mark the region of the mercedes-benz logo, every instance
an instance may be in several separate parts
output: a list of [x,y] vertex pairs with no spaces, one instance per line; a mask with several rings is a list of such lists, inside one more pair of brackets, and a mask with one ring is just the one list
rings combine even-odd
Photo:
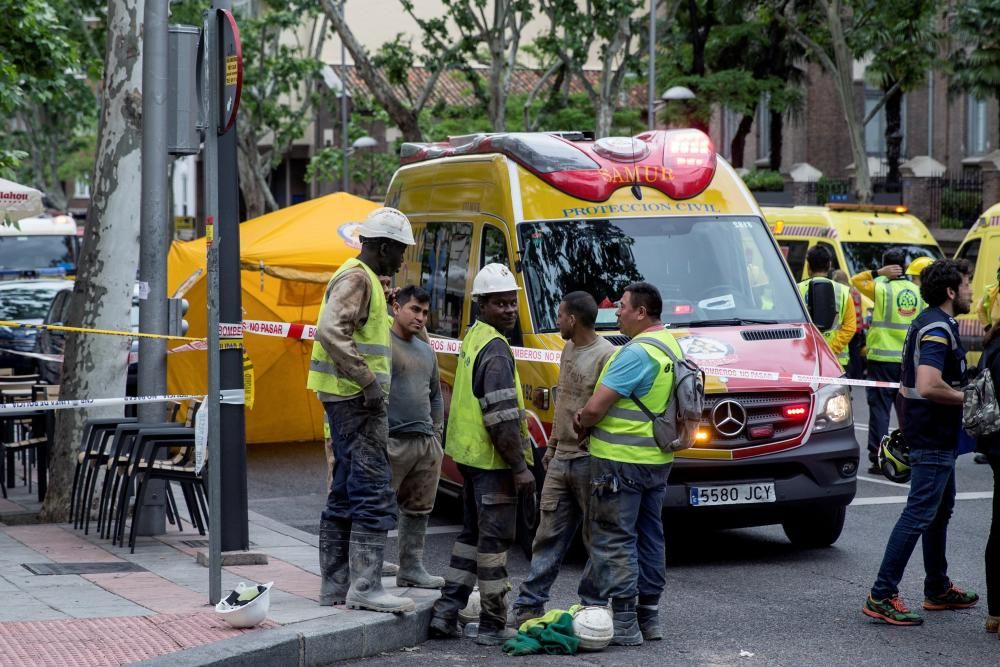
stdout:
[[722,435],[728,437],[732,437],[737,435],[742,432],[747,422],[747,413],[745,408],[739,403],[733,400],[723,400],[714,407],[712,413],[712,421],[717,431]]

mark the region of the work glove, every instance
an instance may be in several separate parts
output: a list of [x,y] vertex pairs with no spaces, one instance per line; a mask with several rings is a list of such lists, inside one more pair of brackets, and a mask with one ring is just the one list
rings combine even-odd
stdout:
[[376,379],[363,388],[363,403],[364,407],[370,410],[376,410],[380,408],[385,399],[384,394],[380,385]]

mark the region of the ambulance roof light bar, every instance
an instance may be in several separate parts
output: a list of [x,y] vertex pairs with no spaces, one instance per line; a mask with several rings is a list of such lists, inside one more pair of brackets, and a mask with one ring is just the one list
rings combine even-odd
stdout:
[[903,205],[884,205],[872,204],[850,203],[826,203],[825,207],[832,211],[849,211],[864,212],[904,214],[908,212],[908,208]]

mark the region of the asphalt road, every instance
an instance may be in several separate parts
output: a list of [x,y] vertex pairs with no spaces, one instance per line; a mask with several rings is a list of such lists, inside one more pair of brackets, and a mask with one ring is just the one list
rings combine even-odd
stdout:
[[[980,665],[1000,663],[1000,642],[982,631],[986,600],[972,610],[924,613],[924,626],[900,629],[871,621],[859,612],[878,568],[888,535],[904,503],[907,488],[867,474],[862,468],[856,501],[849,509],[842,538],[831,549],[803,550],[790,545],[779,527],[707,532],[671,531],[668,525],[667,585],[660,605],[666,641],[569,657],[524,657],[516,659],[521,665],[629,665],[638,663],[693,665],[888,665],[921,664]],[[325,462],[321,445],[251,446],[249,458],[250,509],[309,532],[318,533],[319,514],[325,499]],[[993,482],[989,467],[974,464],[971,456],[963,456],[958,463],[958,500],[949,533],[950,575],[958,585],[985,594],[983,552],[989,527]],[[487,649],[467,640],[428,642],[412,649],[347,664],[400,665],[498,664],[511,660],[498,649]],[[441,495],[431,523],[426,559],[429,571],[443,573],[460,518],[455,502]],[[583,562],[570,558],[554,586],[550,608],[572,605]],[[922,559],[918,548],[901,585],[902,596],[916,609],[922,600]],[[867,412],[862,391],[854,399],[857,438],[863,449],[866,438]],[[528,562],[516,547],[510,554],[509,569],[515,588],[528,571]],[[390,540],[387,557],[395,558],[395,540]]]

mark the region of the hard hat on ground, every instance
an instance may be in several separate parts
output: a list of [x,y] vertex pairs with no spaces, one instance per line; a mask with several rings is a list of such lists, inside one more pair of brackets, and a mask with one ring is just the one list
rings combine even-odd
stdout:
[[408,245],[416,245],[410,223],[406,215],[397,209],[389,207],[382,207],[372,211],[358,229],[358,236],[371,239],[378,238],[387,238]]
[[480,296],[489,294],[510,292],[521,290],[509,268],[501,264],[491,263],[483,267],[474,278],[472,296]]
[[906,275],[915,276],[919,276],[924,269],[935,261],[932,257],[923,256],[913,259],[906,270]]
[[594,606],[587,606],[575,611],[573,615],[573,629],[575,636],[580,640],[579,649],[589,651],[598,651],[607,647],[614,635],[614,631],[612,615],[606,607]]
[[236,628],[246,628],[255,626],[266,619],[269,609],[269,592],[274,582],[261,585],[248,586],[240,581],[236,588],[225,598],[217,603],[215,609],[227,623]]
[[879,467],[885,477],[893,482],[902,483],[908,482],[911,475],[909,451],[909,447],[903,439],[902,433],[898,428],[887,435],[882,437],[877,457]]

